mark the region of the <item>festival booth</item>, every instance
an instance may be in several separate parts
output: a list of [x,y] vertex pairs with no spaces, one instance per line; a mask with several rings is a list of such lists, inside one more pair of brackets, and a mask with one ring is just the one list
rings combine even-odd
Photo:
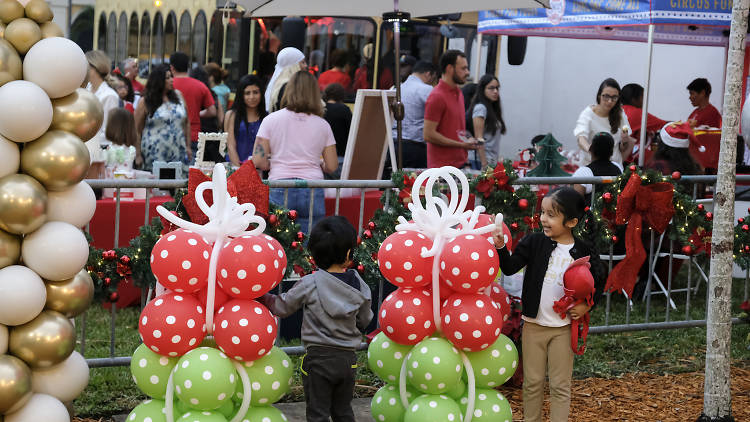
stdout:
[[[701,2],[686,2],[662,0],[636,0],[628,1],[608,0],[600,1],[578,0],[552,0],[549,8],[486,11],[479,14],[478,31],[482,33],[516,36],[532,36],[648,42],[648,60],[641,127],[645,127],[645,121],[648,111],[649,89],[653,51],[653,43],[726,47],[732,5],[731,1]],[[720,130],[703,130],[696,133],[698,143],[691,147],[691,151],[703,167],[716,168],[718,157]],[[643,151],[646,146],[645,131],[642,131],[638,150]],[[639,154],[639,164],[644,165],[645,154]]]

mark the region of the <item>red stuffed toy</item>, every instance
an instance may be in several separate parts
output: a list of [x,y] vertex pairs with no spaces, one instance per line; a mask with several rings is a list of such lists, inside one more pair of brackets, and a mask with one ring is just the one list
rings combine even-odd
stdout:
[[[554,311],[559,314],[561,318],[565,318],[568,311],[578,304],[585,303],[589,306],[593,306],[593,295],[595,291],[593,277],[590,271],[589,257],[587,256],[576,260],[569,265],[563,276],[563,280],[565,295],[553,304]],[[577,320],[572,320],[571,335],[571,347],[575,354],[580,355],[584,353],[586,345],[586,339],[589,327],[590,317],[588,312]],[[578,348],[578,343],[579,335],[582,341],[582,345]]]

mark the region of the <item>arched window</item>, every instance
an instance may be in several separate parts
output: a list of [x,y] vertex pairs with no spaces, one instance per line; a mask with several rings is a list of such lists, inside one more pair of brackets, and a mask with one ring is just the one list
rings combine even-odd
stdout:
[[164,51],[164,28],[163,19],[161,13],[157,12],[154,17],[153,23],[151,55],[152,57],[152,65],[163,63]]
[[114,59],[116,54],[117,40],[116,41],[117,33],[117,18],[114,12],[111,12],[107,24],[107,47],[105,51],[110,59]]
[[137,14],[134,12],[131,16],[130,20],[130,24],[128,30],[128,43],[127,56],[137,58],[138,56],[138,48],[139,26],[139,20]]
[[193,29],[193,55],[192,60],[200,65],[205,64],[206,56],[207,25],[206,17],[203,11],[200,11],[196,16],[196,17]]
[[185,53],[189,55],[191,54],[192,38],[192,24],[189,12],[186,11],[182,13],[180,19],[178,37],[178,50]]
[[246,73],[247,59],[243,64],[241,60],[241,36],[240,29],[242,21],[242,14],[235,11],[231,11],[226,32],[224,66],[229,73],[226,83],[231,85]]
[[177,28],[176,16],[174,12],[170,12],[166,18],[164,33],[164,57],[166,58],[170,57],[171,54],[175,52],[176,46],[176,32]]
[[139,62],[139,73],[142,74],[150,72],[151,42],[151,23],[149,13],[145,11],[141,19],[140,33]]
[[96,47],[97,49],[106,51],[107,47],[107,19],[106,14],[102,13],[99,18],[97,36],[97,40]]
[[116,66],[127,57],[128,20],[125,12],[120,14],[117,30],[117,50],[115,59],[117,63]]
[[222,55],[223,51],[224,31],[222,21],[223,12],[221,10],[217,10],[212,14],[210,25],[209,38],[208,61],[221,65]]

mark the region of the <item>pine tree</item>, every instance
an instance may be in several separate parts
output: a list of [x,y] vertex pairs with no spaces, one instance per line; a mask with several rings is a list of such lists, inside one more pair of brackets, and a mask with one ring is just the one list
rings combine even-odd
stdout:
[[564,156],[559,153],[558,148],[562,146],[551,134],[547,134],[541,141],[536,144],[538,150],[533,159],[538,163],[538,166],[527,173],[528,177],[558,177],[571,176],[565,171],[559,166],[567,160]]

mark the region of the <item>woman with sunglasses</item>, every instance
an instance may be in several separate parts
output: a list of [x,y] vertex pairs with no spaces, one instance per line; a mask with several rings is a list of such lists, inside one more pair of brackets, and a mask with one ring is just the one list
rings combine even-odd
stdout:
[[615,143],[611,161],[622,165],[623,157],[627,157],[631,154],[635,141],[630,135],[632,131],[629,125],[627,118],[622,109],[619,84],[613,78],[607,78],[600,85],[596,97],[596,104],[588,106],[580,113],[574,131],[579,147],[584,153],[584,164],[591,163],[591,156],[589,151],[594,135],[600,132],[610,133],[614,139]]

